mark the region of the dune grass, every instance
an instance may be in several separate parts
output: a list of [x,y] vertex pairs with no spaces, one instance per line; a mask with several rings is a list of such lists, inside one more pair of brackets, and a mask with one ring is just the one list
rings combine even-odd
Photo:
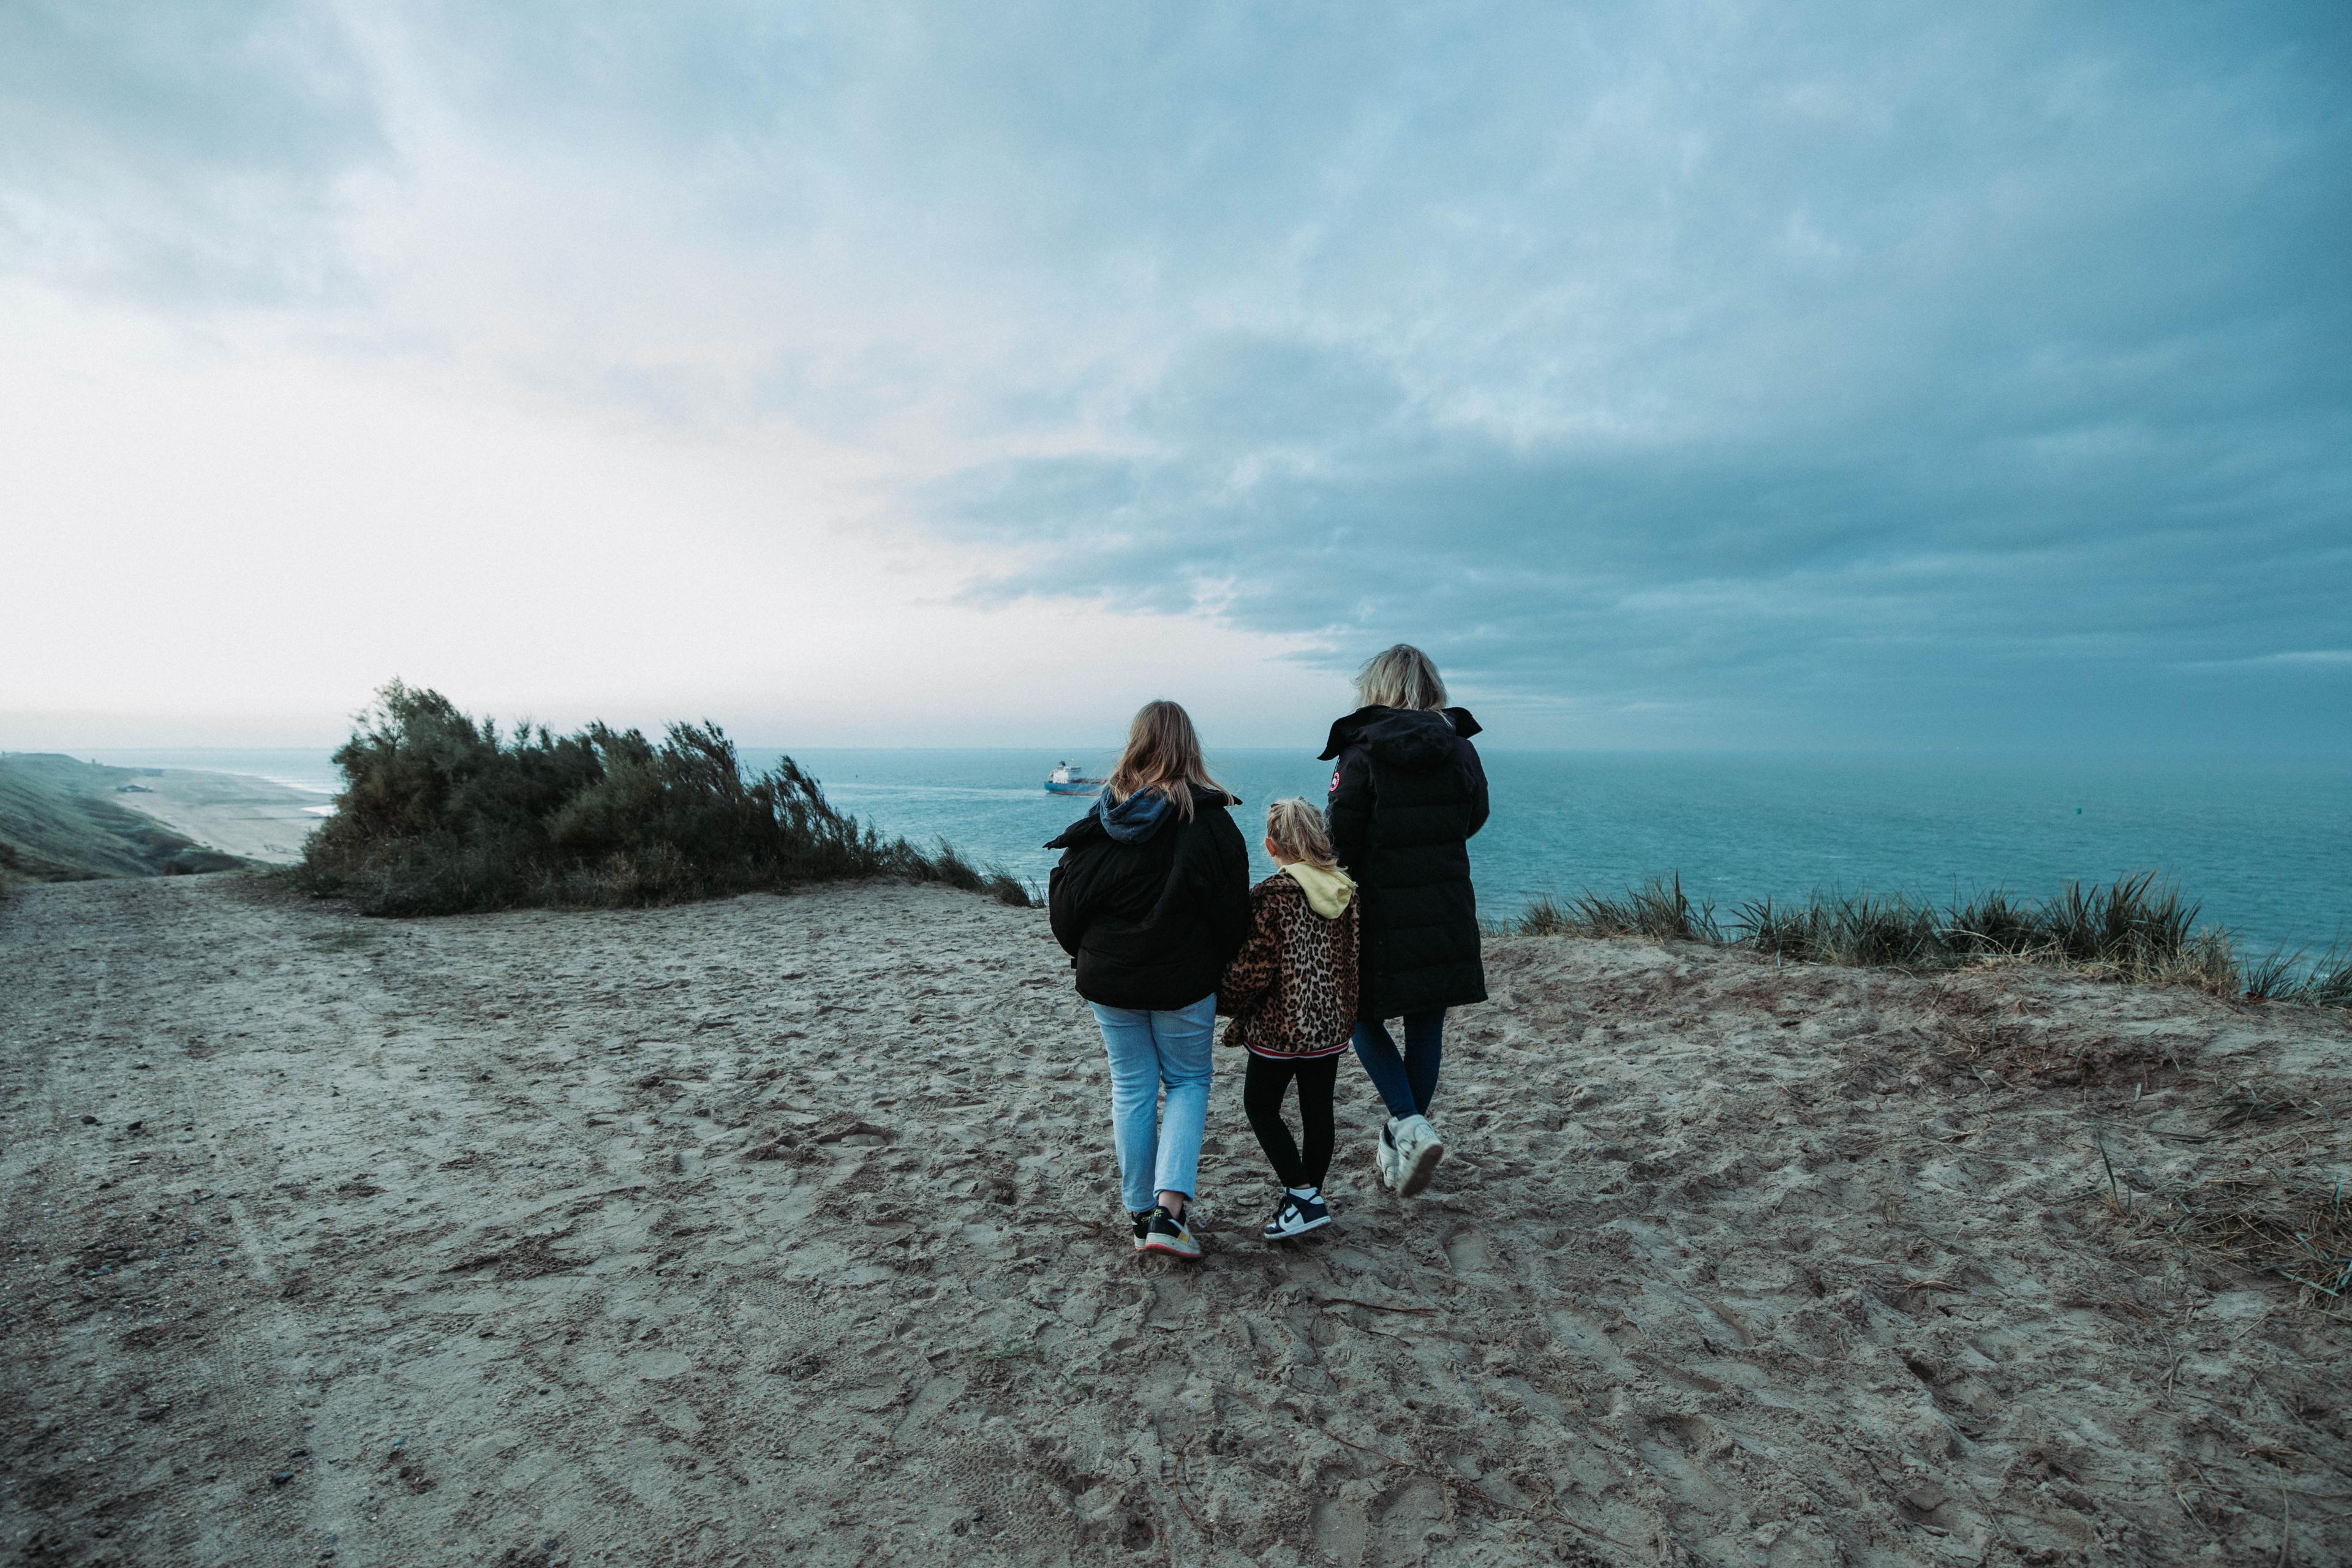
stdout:
[[2100,972],[2134,981],[2190,984],[2221,995],[2352,1007],[2352,952],[2333,948],[2315,961],[2303,952],[2283,952],[2251,960],[2240,955],[2227,931],[2196,923],[2200,907],[2147,872],[2100,886],[2072,883],[2045,901],[2021,900],[2000,889],[1940,905],[1895,895],[1817,893],[1801,902],[1754,900],[1720,919],[1710,903],[1693,903],[1675,877],[1653,879],[1615,897],[1585,891],[1566,901],[1547,895],[1532,900],[1519,916],[1495,928],[1498,934],[1644,937],[1738,947],[1785,962],[1931,970],[2008,958]]
[[474,721],[437,692],[392,683],[334,759],[347,782],[336,813],[311,837],[303,860],[285,875],[311,893],[346,898],[363,914],[411,916],[537,905],[614,907],[673,902],[845,879],[883,877],[946,883],[1024,908],[1035,900],[1027,886],[1001,868],[975,867],[945,843],[928,852],[878,833],[827,803],[817,782],[787,757],[769,773],[745,777],[734,746],[716,725],[670,724],[659,742],[597,722],[570,736],[523,724],[503,737],[493,721]]

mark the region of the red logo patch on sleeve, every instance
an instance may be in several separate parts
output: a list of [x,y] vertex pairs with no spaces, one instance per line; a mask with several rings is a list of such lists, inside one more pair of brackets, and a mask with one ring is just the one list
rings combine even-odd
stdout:
[[1327,794],[1336,795],[1340,784],[1340,771],[1335,767]]

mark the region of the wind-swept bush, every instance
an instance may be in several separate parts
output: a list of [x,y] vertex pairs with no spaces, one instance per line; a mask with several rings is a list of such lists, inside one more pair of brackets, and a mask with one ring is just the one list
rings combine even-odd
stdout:
[[2147,873],[2099,887],[2073,883],[2041,903],[2021,901],[1998,890],[1941,907],[1895,895],[1817,893],[1799,903],[1763,899],[1742,905],[1720,929],[1709,905],[1691,905],[1675,878],[1650,880],[1615,899],[1585,891],[1566,902],[1549,895],[1532,900],[1519,917],[1496,928],[1504,933],[1700,941],[1744,948],[1787,962],[1936,969],[2003,957],[2100,971],[2130,980],[2192,984],[2219,994],[2352,1007],[2352,953],[2336,947],[2313,963],[2300,952],[2242,961],[2226,931],[2196,924],[2200,907]]
[[944,844],[931,854],[887,838],[828,804],[817,782],[787,757],[769,773],[745,778],[734,746],[716,725],[670,724],[660,742],[597,723],[565,737],[526,725],[503,738],[493,721],[475,722],[438,693],[394,682],[334,759],[346,781],[336,812],[312,837],[292,879],[313,892],[347,897],[365,914],[417,915],[533,905],[614,906],[671,902],[831,879],[880,876],[940,881],[1024,906],[1033,901],[1025,886],[998,868],[976,869]]

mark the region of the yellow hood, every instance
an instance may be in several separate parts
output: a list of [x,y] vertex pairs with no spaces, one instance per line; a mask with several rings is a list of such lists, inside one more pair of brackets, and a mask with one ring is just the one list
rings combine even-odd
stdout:
[[1335,919],[1346,910],[1356,890],[1354,882],[1342,871],[1319,868],[1300,861],[1279,868],[1281,871],[1295,879],[1305,891],[1311,911],[1325,919]]

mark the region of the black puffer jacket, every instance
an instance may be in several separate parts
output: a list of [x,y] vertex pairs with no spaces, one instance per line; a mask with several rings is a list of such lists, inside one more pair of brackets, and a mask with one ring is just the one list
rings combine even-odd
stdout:
[[1480,759],[1469,741],[1481,728],[1465,709],[1426,711],[1367,707],[1334,723],[1323,759],[1337,760],[1327,812],[1337,857],[1362,890],[1360,1017],[1376,1019],[1485,1001],[1486,996],[1466,842],[1488,819],[1488,789]]
[[1252,925],[1246,847],[1227,810],[1236,801],[1213,790],[1195,788],[1195,816],[1187,823],[1171,809],[1155,831],[1137,843],[1115,840],[1096,814],[1080,819],[1045,847],[1064,851],[1049,879],[1049,914],[1055,936],[1073,957],[1077,993],[1091,1002],[1121,1008],[1171,1010],[1193,1005],[1215,991],[1224,967],[1240,949]]

